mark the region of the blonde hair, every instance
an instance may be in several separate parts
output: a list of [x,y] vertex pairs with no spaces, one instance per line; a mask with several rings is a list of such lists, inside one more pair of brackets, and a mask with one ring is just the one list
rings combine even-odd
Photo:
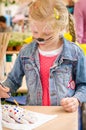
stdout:
[[76,37],[74,25],[74,21],[72,16],[69,12],[69,32],[72,37],[72,42],[75,42],[76,41]]
[[48,24],[50,24],[54,27],[52,28],[59,30],[60,28],[60,31],[65,29],[68,24],[68,13],[67,9],[64,4],[62,0],[35,0],[32,4],[29,9],[29,15],[30,15],[32,19],[40,21],[47,20],[45,21],[50,23]]

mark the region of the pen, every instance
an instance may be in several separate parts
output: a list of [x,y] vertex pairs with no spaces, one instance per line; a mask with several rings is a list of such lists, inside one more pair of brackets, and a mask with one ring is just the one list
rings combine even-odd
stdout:
[[[8,94],[13,100],[17,107],[18,106],[20,105],[18,103],[11,94],[9,91]],[[6,87],[0,82],[0,85],[4,88]]]

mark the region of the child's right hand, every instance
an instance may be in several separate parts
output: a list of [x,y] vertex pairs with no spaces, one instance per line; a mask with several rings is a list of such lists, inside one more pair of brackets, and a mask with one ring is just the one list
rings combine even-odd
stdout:
[[8,93],[10,90],[8,87],[2,87],[0,84],[0,98],[9,98],[10,97]]

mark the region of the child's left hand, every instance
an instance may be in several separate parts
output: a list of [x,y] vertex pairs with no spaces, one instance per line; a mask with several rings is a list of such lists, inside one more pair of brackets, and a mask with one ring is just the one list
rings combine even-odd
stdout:
[[61,104],[62,107],[63,105],[64,110],[70,112],[74,112],[78,109],[79,103],[78,99],[73,97],[66,97],[68,98],[64,98],[62,99],[60,104]]

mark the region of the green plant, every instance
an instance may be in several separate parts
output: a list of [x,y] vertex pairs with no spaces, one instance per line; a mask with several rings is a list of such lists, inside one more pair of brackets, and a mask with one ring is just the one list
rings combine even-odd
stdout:
[[10,40],[8,44],[8,47],[15,46],[15,41],[11,40]]
[[23,41],[15,41],[15,46],[22,46],[23,45]]
[[18,46],[22,46],[24,43],[25,45],[24,40],[30,35],[28,34],[21,33],[13,32],[11,36],[10,40],[8,44],[9,47],[13,46],[14,47]]

